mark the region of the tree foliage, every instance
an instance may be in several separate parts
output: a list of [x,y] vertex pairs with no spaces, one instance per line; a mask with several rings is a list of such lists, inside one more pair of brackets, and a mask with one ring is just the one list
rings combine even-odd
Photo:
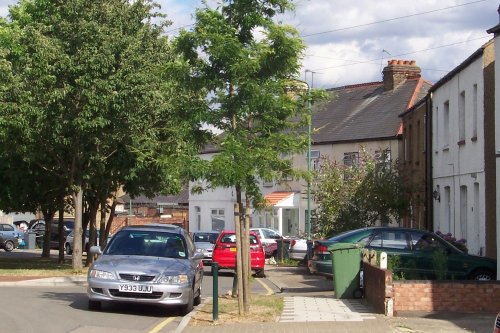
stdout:
[[[218,151],[211,160],[198,163],[190,178],[206,180],[207,187],[235,187],[239,214],[236,229],[242,227],[242,244],[237,253],[243,252],[243,258],[238,257],[238,266],[246,265],[245,255],[248,255],[248,220],[243,212],[252,206],[257,208],[263,201],[259,186],[261,180],[280,180],[293,174],[290,160],[282,157],[305,149],[307,142],[306,132],[300,130],[305,124],[307,112],[304,101],[299,94],[290,94],[290,90],[304,90],[304,83],[291,79],[298,75],[304,44],[295,29],[275,22],[277,14],[293,8],[290,0],[227,0],[217,9],[206,7],[196,11],[196,21],[192,31],[182,31],[176,42],[176,46],[192,67],[193,85],[201,87],[207,92],[206,101],[207,108],[203,118],[203,122],[223,133],[212,140]],[[238,277],[246,281],[245,277]]]
[[[121,185],[132,194],[174,193],[181,188],[185,164],[198,147],[195,143],[205,135],[199,129],[199,111],[200,92],[185,82],[190,79],[187,63],[174,55],[164,29],[168,24],[164,16],[155,12],[155,2],[148,0],[129,1],[117,0],[21,0],[18,6],[12,6],[10,19],[0,23],[0,37],[4,42],[0,48],[0,80],[3,85],[0,94],[0,143],[2,153],[22,160],[26,175],[37,169],[39,176],[57,180],[57,192],[74,198],[73,206],[76,210],[75,230],[77,235],[82,235],[81,210],[76,200],[81,194],[93,214],[97,211],[97,206],[112,196]],[[81,243],[76,236],[72,264],[81,263]]]
[[317,175],[314,197],[319,207],[318,220],[320,232],[323,237],[345,231],[374,225],[378,222],[385,226],[392,221],[400,219],[409,209],[409,203],[407,192],[403,187],[395,164],[388,160],[388,156],[384,155],[378,158],[368,155],[361,146],[359,162],[350,167],[326,158],[322,158],[320,170]]

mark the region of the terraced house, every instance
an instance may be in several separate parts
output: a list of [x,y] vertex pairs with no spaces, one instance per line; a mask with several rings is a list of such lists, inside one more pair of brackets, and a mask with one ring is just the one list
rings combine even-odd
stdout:
[[[371,82],[334,88],[327,90],[332,94],[332,98],[327,104],[313,110],[312,121],[311,169],[319,168],[320,157],[324,156],[343,164],[350,165],[358,163],[361,146],[369,153],[374,155],[386,153],[390,160],[398,157],[401,144],[402,124],[398,116],[424,97],[431,85],[421,77],[421,71],[415,61],[401,60],[390,60],[383,70],[383,81]],[[304,181],[284,180],[279,183],[262,183],[262,192],[266,197],[270,207],[264,211],[253,211],[252,227],[268,227],[278,230],[284,235],[294,235],[303,234],[306,229],[307,204],[306,185]],[[233,189],[218,189],[200,194],[190,194],[189,201],[189,231],[230,229],[234,228],[233,204],[237,201]],[[293,156],[294,168],[307,169],[307,157],[305,153]],[[217,149],[206,149],[202,157],[209,159],[217,153]],[[310,207],[313,211],[315,207],[314,201]]]

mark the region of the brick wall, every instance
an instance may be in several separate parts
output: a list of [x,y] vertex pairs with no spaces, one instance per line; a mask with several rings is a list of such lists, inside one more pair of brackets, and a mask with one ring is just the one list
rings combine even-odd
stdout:
[[419,311],[429,312],[438,311],[479,313],[482,312],[488,312],[495,313],[500,310],[500,281],[408,281],[393,281],[393,307],[395,316],[398,312]]
[[363,265],[364,293],[365,298],[374,308],[378,312],[387,314],[387,308],[391,306],[391,301],[393,296],[392,281],[392,272],[390,271],[381,269],[373,265],[364,262]]
[[379,268],[364,261],[363,265],[364,277],[364,290],[365,298],[374,308],[378,312],[389,316],[400,315],[410,312],[439,312],[437,311],[472,313],[497,313],[500,309],[500,281],[440,281],[418,280],[408,280],[392,281],[392,271]]
[[159,217],[144,217],[130,216],[132,217],[126,216],[115,216],[109,233],[113,234],[124,226],[131,225],[142,225],[151,223],[155,223],[174,224],[182,227],[187,230],[188,224],[184,218],[180,217],[163,218]]

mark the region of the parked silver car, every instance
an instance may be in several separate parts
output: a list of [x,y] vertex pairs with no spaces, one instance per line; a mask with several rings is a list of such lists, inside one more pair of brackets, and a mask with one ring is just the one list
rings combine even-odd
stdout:
[[13,250],[19,246],[19,241],[22,237],[22,232],[17,231],[13,225],[5,223],[0,223],[0,248],[4,249],[5,251],[9,252]]
[[203,258],[204,263],[211,264],[212,260],[212,255],[214,246],[218,236],[220,232],[216,231],[199,231],[194,233],[193,231],[192,236],[196,249],[199,249],[204,255],[204,260]]
[[90,268],[87,276],[88,285],[87,292],[89,299],[88,307],[92,310],[100,310],[102,302],[112,301],[166,305],[176,305],[181,307],[183,314],[187,314],[193,309],[193,305],[198,305],[201,301],[201,287],[203,276],[203,254],[195,249],[194,245],[187,232],[183,229],[172,225],[153,224],[141,226],[128,226],[123,228],[114,235],[103,252],[98,246],[92,246],[89,253],[101,255]]
[[307,239],[301,238],[292,238],[290,242],[290,244],[289,255],[291,259],[299,260],[301,261],[306,259],[307,251]]
[[[74,233],[74,231],[71,231],[66,237],[64,246],[66,254],[71,255],[73,251]],[[85,232],[85,242],[83,245],[83,251],[88,253],[89,249],[89,245],[90,231],[87,229]],[[96,230],[96,240],[97,244],[95,245],[99,245],[99,240],[100,234],[99,230]]]

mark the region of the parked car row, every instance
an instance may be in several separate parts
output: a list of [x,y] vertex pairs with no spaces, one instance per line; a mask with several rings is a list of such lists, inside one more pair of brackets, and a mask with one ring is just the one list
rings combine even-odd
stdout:
[[[36,242],[40,248],[43,244],[43,240],[45,233],[45,222],[43,219],[31,220],[27,232],[36,234]],[[50,248],[59,249],[59,219],[54,219],[51,223]],[[74,219],[63,219],[63,243],[65,242],[66,238],[74,229]]]
[[[403,276],[430,279],[436,279],[440,273],[444,273],[447,279],[495,280],[497,275],[496,261],[489,258],[471,255],[460,250],[434,233],[426,231],[413,229],[390,227],[369,227],[350,231],[342,233],[325,240],[318,240],[314,242],[314,251],[313,256],[308,265],[311,273],[327,275],[332,275],[332,259],[329,248],[334,243],[361,243],[366,249],[386,252],[390,256],[396,257],[394,272]],[[443,272],[439,272],[435,267],[436,260],[442,260]],[[437,257],[437,251],[444,255]]]

